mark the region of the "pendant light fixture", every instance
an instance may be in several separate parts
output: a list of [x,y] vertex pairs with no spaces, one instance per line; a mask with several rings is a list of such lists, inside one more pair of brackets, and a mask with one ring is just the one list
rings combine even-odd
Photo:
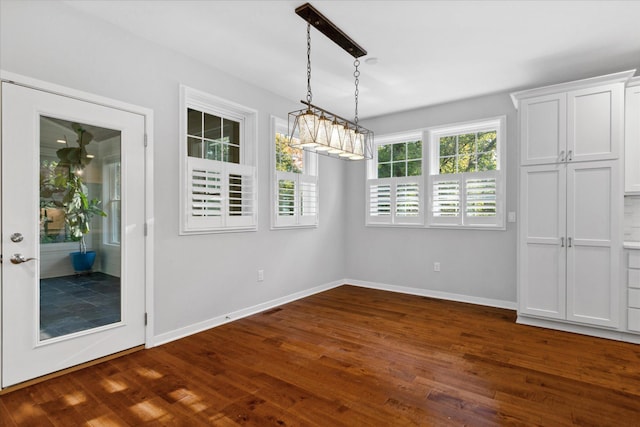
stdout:
[[[372,158],[373,132],[359,125],[358,120],[359,80],[360,72],[358,68],[360,64],[359,57],[366,55],[366,51],[354,42],[343,32],[307,2],[294,11],[307,22],[307,90],[306,101],[301,101],[306,107],[295,111],[289,113],[288,132],[292,146],[322,154],[335,156],[344,159],[358,160]],[[354,57],[355,101],[355,116],[353,122],[312,104],[311,77],[311,29],[312,25]]]

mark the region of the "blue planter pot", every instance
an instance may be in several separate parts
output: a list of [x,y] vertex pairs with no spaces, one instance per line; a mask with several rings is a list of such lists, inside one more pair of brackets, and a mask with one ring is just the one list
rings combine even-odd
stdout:
[[91,271],[93,265],[96,257],[96,251],[87,251],[86,253],[76,252],[69,253],[71,260],[75,273]]

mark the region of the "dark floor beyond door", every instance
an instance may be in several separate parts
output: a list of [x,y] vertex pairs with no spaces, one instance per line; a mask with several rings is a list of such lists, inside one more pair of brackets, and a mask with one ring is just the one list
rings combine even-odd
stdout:
[[121,321],[121,291],[120,278],[97,272],[87,275],[76,275],[44,279],[40,279],[40,339],[44,340]]

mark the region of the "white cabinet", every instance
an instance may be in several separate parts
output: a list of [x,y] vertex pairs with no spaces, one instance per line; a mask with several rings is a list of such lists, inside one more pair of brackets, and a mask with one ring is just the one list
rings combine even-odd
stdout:
[[640,251],[636,250],[631,250],[628,254],[627,275],[628,297],[628,310],[627,329],[632,332],[640,333]]
[[640,77],[633,79],[626,91],[626,108],[625,112],[626,116],[625,135],[625,192],[629,193],[640,194]]
[[523,315],[563,322],[617,329],[621,329],[621,259],[622,251],[623,177],[620,152],[624,139],[624,84],[633,75],[632,71],[516,93],[511,95],[519,112],[520,158],[519,207],[521,220],[518,226],[518,313]]
[[620,177],[618,161],[601,161],[597,162],[581,162],[523,167],[520,174],[521,212],[519,263],[519,313],[608,327],[618,327],[620,318],[619,295],[620,223],[619,219]]
[[614,159],[619,157],[624,125],[624,87],[622,83],[614,83],[565,92],[522,98],[519,103],[521,154],[521,165],[545,164],[569,161],[582,161]]

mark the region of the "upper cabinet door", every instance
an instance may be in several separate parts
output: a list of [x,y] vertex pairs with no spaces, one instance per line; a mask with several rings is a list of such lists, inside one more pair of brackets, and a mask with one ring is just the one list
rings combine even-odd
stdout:
[[566,93],[555,94],[520,100],[520,112],[521,164],[525,165],[548,164],[564,162],[566,156]]
[[617,159],[619,155],[624,129],[624,87],[622,83],[617,83],[572,91],[567,93],[568,122],[567,145],[567,162]]
[[630,193],[640,193],[640,79],[637,79],[637,84],[626,89],[626,120],[625,143],[625,192]]

